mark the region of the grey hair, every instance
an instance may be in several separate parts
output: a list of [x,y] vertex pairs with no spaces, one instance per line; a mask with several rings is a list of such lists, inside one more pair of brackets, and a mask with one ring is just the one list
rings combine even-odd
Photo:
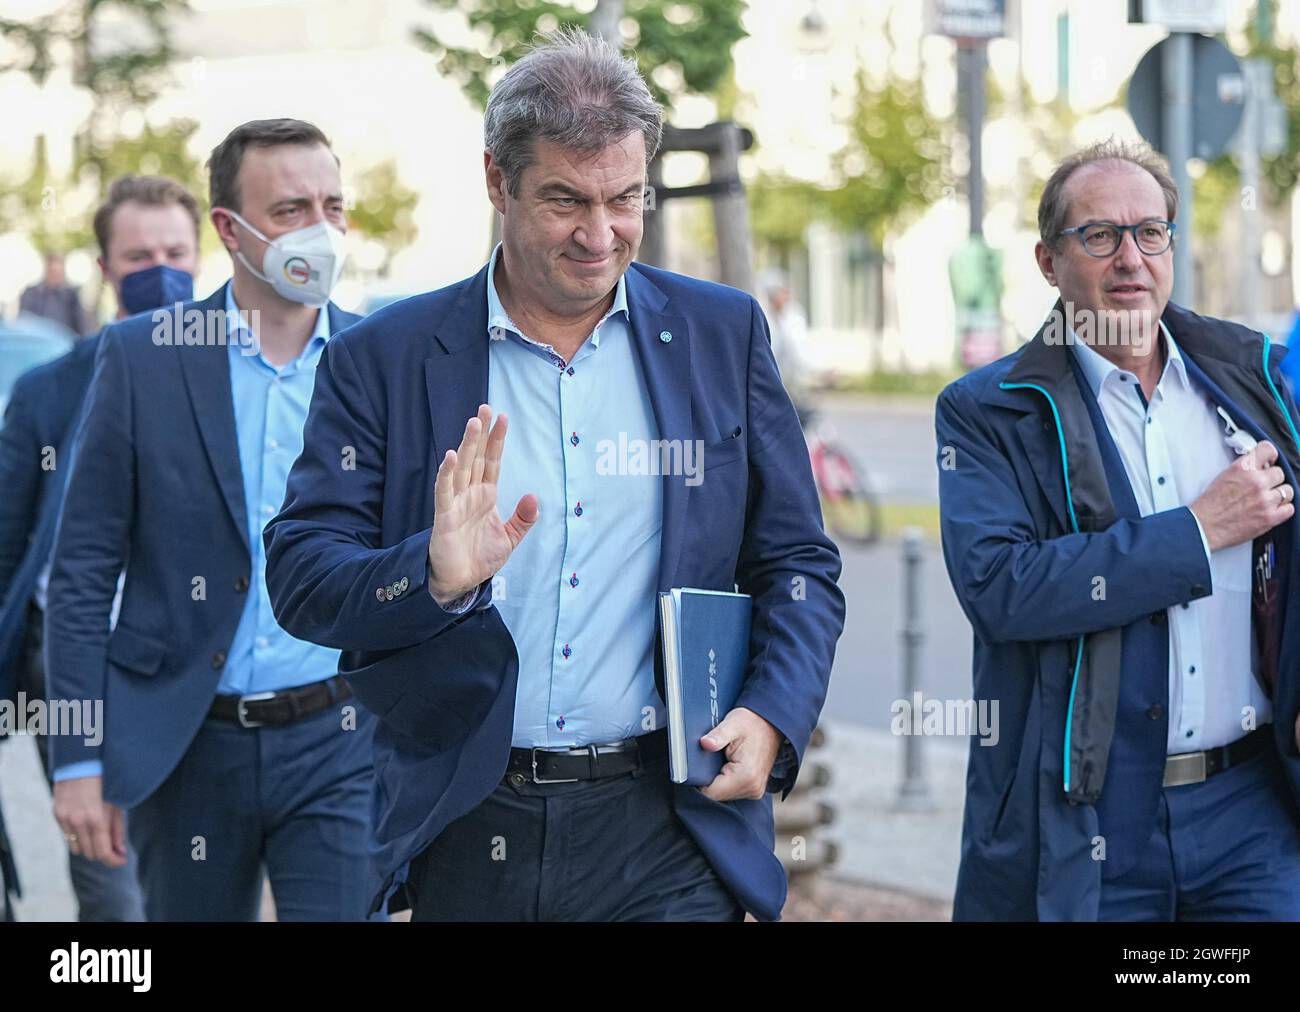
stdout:
[[1065,194],[1065,185],[1074,172],[1089,164],[1110,161],[1126,162],[1150,174],[1164,193],[1167,220],[1175,221],[1179,203],[1178,191],[1163,159],[1147,144],[1130,144],[1113,138],[1089,146],[1070,155],[1058,165],[1046,183],[1038,208],[1038,222],[1041,241],[1052,250],[1059,250],[1059,233],[1064,229],[1069,209]]
[[662,112],[632,59],[623,57],[612,45],[573,26],[543,36],[544,41],[513,65],[492,90],[484,114],[484,143],[504,175],[509,193],[516,198],[522,173],[535,161],[535,140],[544,139],[584,155],[594,155],[636,129],[644,135],[647,165],[659,148],[662,134]]

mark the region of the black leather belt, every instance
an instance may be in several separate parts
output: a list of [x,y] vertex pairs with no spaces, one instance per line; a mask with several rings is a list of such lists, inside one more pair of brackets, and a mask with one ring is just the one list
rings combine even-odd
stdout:
[[1230,744],[1203,751],[1167,756],[1162,787],[1169,787],[1203,782],[1210,776],[1240,764],[1265,752],[1271,745],[1271,724],[1266,724]]
[[328,708],[334,703],[349,698],[352,694],[351,688],[342,677],[337,675],[329,679],[286,690],[243,695],[219,694],[215,696],[207,717],[238,723],[247,728],[287,724],[315,714]]
[[667,757],[668,745],[667,729],[660,729],[622,742],[581,746],[564,751],[551,751],[541,748],[511,748],[505,779],[517,785],[527,782],[542,783],[574,782],[582,780],[593,780],[625,774]]

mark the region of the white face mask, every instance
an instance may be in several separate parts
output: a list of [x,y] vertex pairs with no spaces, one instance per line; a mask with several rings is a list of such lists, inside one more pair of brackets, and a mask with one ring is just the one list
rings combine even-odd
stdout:
[[342,271],[346,257],[343,232],[326,221],[289,232],[271,241],[236,212],[226,209],[228,213],[268,246],[263,261],[264,274],[253,267],[240,249],[235,254],[252,274],[268,284],[285,299],[311,306],[321,306],[328,302],[332,291]]

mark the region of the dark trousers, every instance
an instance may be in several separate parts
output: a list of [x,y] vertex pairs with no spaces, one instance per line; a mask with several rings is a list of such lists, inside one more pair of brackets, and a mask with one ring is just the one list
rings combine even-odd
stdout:
[[[143,902],[137,878],[137,862],[134,850],[128,845],[126,866],[112,867],[84,856],[68,853],[69,875],[78,906],[78,919],[82,922],[138,922],[144,920]],[[22,662],[19,666],[19,688],[29,699],[46,697],[42,643],[42,613],[33,605],[29,609]],[[43,771],[52,790],[53,782],[49,767],[48,738],[40,734],[36,739]]]
[[1266,753],[1208,778],[1202,783],[1163,788],[1156,826],[1137,865],[1114,880],[1102,880],[1099,920],[1162,921],[1300,920],[1300,816],[1273,746]]
[[[251,921],[258,920],[264,867],[270,880],[278,920],[358,921],[368,919],[367,851],[372,773],[371,742],[374,718],[351,699],[291,724],[246,728],[234,722],[207,719],[175,770],[149,798],[130,810],[128,828],[138,856],[147,917],[151,921]],[[343,708],[356,710],[356,729],[344,728]]]
[[413,921],[742,921],[745,913],[723,884],[672,809],[667,759],[628,774],[592,781],[538,785],[528,781],[516,786],[507,776],[479,806],[451,824],[411,863],[407,889],[412,899]]

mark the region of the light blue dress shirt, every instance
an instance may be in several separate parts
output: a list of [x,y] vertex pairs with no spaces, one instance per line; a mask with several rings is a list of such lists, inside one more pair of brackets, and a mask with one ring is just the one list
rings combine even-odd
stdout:
[[632,343],[624,278],[619,280],[612,306],[569,363],[523,334],[502,305],[494,282],[499,245],[492,255],[488,274],[489,404],[510,419],[498,486],[498,510],[507,519],[524,493],[537,494],[540,518],[493,581],[493,600],[517,647],[519,667],[512,746],[562,748],[631,738],[665,726],[665,710],[654,683],[656,592],[662,518],[662,476],[644,473],[633,453],[637,446],[650,447],[657,434],[653,411]]
[[303,449],[303,433],[318,363],[330,334],[328,308],[320,308],[315,329],[299,356],[281,367],[270,365],[260,353],[250,354],[257,346],[242,323],[230,284],[226,294],[231,382],[253,575],[248,597],[216,691],[222,694],[246,694],[286,689],[326,679],[337,673],[340,652],[293,638],[278,626],[273,614],[265,581],[264,525],[278,513],[284,500],[289,470]]
[[[300,355],[287,365],[273,367],[259,354],[249,354],[258,346],[240,319],[231,284],[227,288],[225,304],[231,381],[252,568],[251,588],[216,691],[223,694],[247,694],[285,689],[329,678],[337,672],[340,652],[295,639],[279,627],[274,618],[265,581],[265,557],[261,529],[279,510],[285,496],[288,471],[302,449],[304,428],[317,365],[330,334],[328,312],[324,306],[318,314],[315,330]],[[56,781],[102,775],[102,763],[94,759],[63,766],[53,774]]]

